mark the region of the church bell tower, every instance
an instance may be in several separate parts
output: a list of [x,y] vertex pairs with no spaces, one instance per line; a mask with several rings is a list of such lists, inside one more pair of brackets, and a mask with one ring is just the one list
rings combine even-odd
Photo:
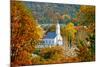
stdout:
[[60,35],[60,27],[59,22],[57,22],[56,29],[56,34],[59,35]]
[[63,44],[62,39],[60,32],[60,26],[59,22],[57,22],[56,29],[56,36],[57,34],[56,39],[56,44],[58,45],[62,45]]

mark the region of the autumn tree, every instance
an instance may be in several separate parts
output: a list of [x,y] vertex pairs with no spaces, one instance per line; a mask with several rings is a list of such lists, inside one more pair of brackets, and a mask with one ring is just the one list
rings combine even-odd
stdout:
[[95,6],[89,6],[83,5],[85,6],[80,6],[80,10],[78,14],[77,15],[78,22],[80,22],[79,26],[80,25],[84,27],[83,28],[84,32],[88,35],[85,35],[89,37],[85,38],[86,42],[85,42],[81,40],[80,41],[80,45],[81,43],[82,47],[79,47],[80,51],[79,54],[79,58],[80,56],[81,61],[93,61],[95,58]]
[[84,5],[80,6],[80,9],[78,13],[77,14],[78,22],[79,20],[80,24],[87,25],[91,23],[94,23],[95,21],[95,6],[87,6],[85,5],[83,6]]
[[65,34],[64,34],[66,38],[68,41],[68,46],[71,47],[72,45],[72,41],[73,41],[75,37],[75,33],[77,32],[74,27],[74,24],[71,22],[67,24],[64,30]]
[[31,55],[35,48],[35,45],[39,44],[38,43],[41,39],[43,35],[43,30],[39,25],[36,20],[32,15],[31,11],[24,5],[25,4],[19,1],[11,1],[11,64],[14,65],[23,65],[32,64],[31,60],[32,58],[32,56]]

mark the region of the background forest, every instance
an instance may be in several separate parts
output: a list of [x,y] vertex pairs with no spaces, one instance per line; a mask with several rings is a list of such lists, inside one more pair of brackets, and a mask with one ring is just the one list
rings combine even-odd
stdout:
[[[95,6],[83,5],[73,5],[67,4],[69,5],[64,4],[42,3],[30,2],[12,1],[11,4],[11,65],[14,66],[21,65],[19,66],[28,65],[45,64],[64,63],[75,62],[79,62],[94,61],[95,59]],[[41,41],[44,35],[49,31],[55,31],[55,25],[58,20],[61,26],[61,34],[63,38],[64,42],[64,46],[57,46],[42,48],[41,49],[35,48]]]

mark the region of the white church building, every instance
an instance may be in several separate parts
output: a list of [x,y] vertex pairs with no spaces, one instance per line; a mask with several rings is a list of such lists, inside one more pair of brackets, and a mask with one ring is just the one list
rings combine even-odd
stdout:
[[63,45],[63,41],[62,37],[60,33],[60,24],[58,22],[56,25],[56,32],[48,32],[44,38],[43,39],[43,43],[46,45],[52,46],[57,45]]

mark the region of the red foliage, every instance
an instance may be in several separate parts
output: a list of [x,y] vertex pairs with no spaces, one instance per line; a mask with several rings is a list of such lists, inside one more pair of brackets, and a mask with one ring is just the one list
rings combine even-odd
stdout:
[[16,65],[23,65],[32,64],[32,60],[31,55],[35,48],[35,46],[38,42],[41,37],[42,39],[43,31],[39,26],[36,21],[33,17],[31,13],[27,9],[22,2],[16,1],[11,1],[11,36],[12,34],[11,39],[11,63],[13,66]]

